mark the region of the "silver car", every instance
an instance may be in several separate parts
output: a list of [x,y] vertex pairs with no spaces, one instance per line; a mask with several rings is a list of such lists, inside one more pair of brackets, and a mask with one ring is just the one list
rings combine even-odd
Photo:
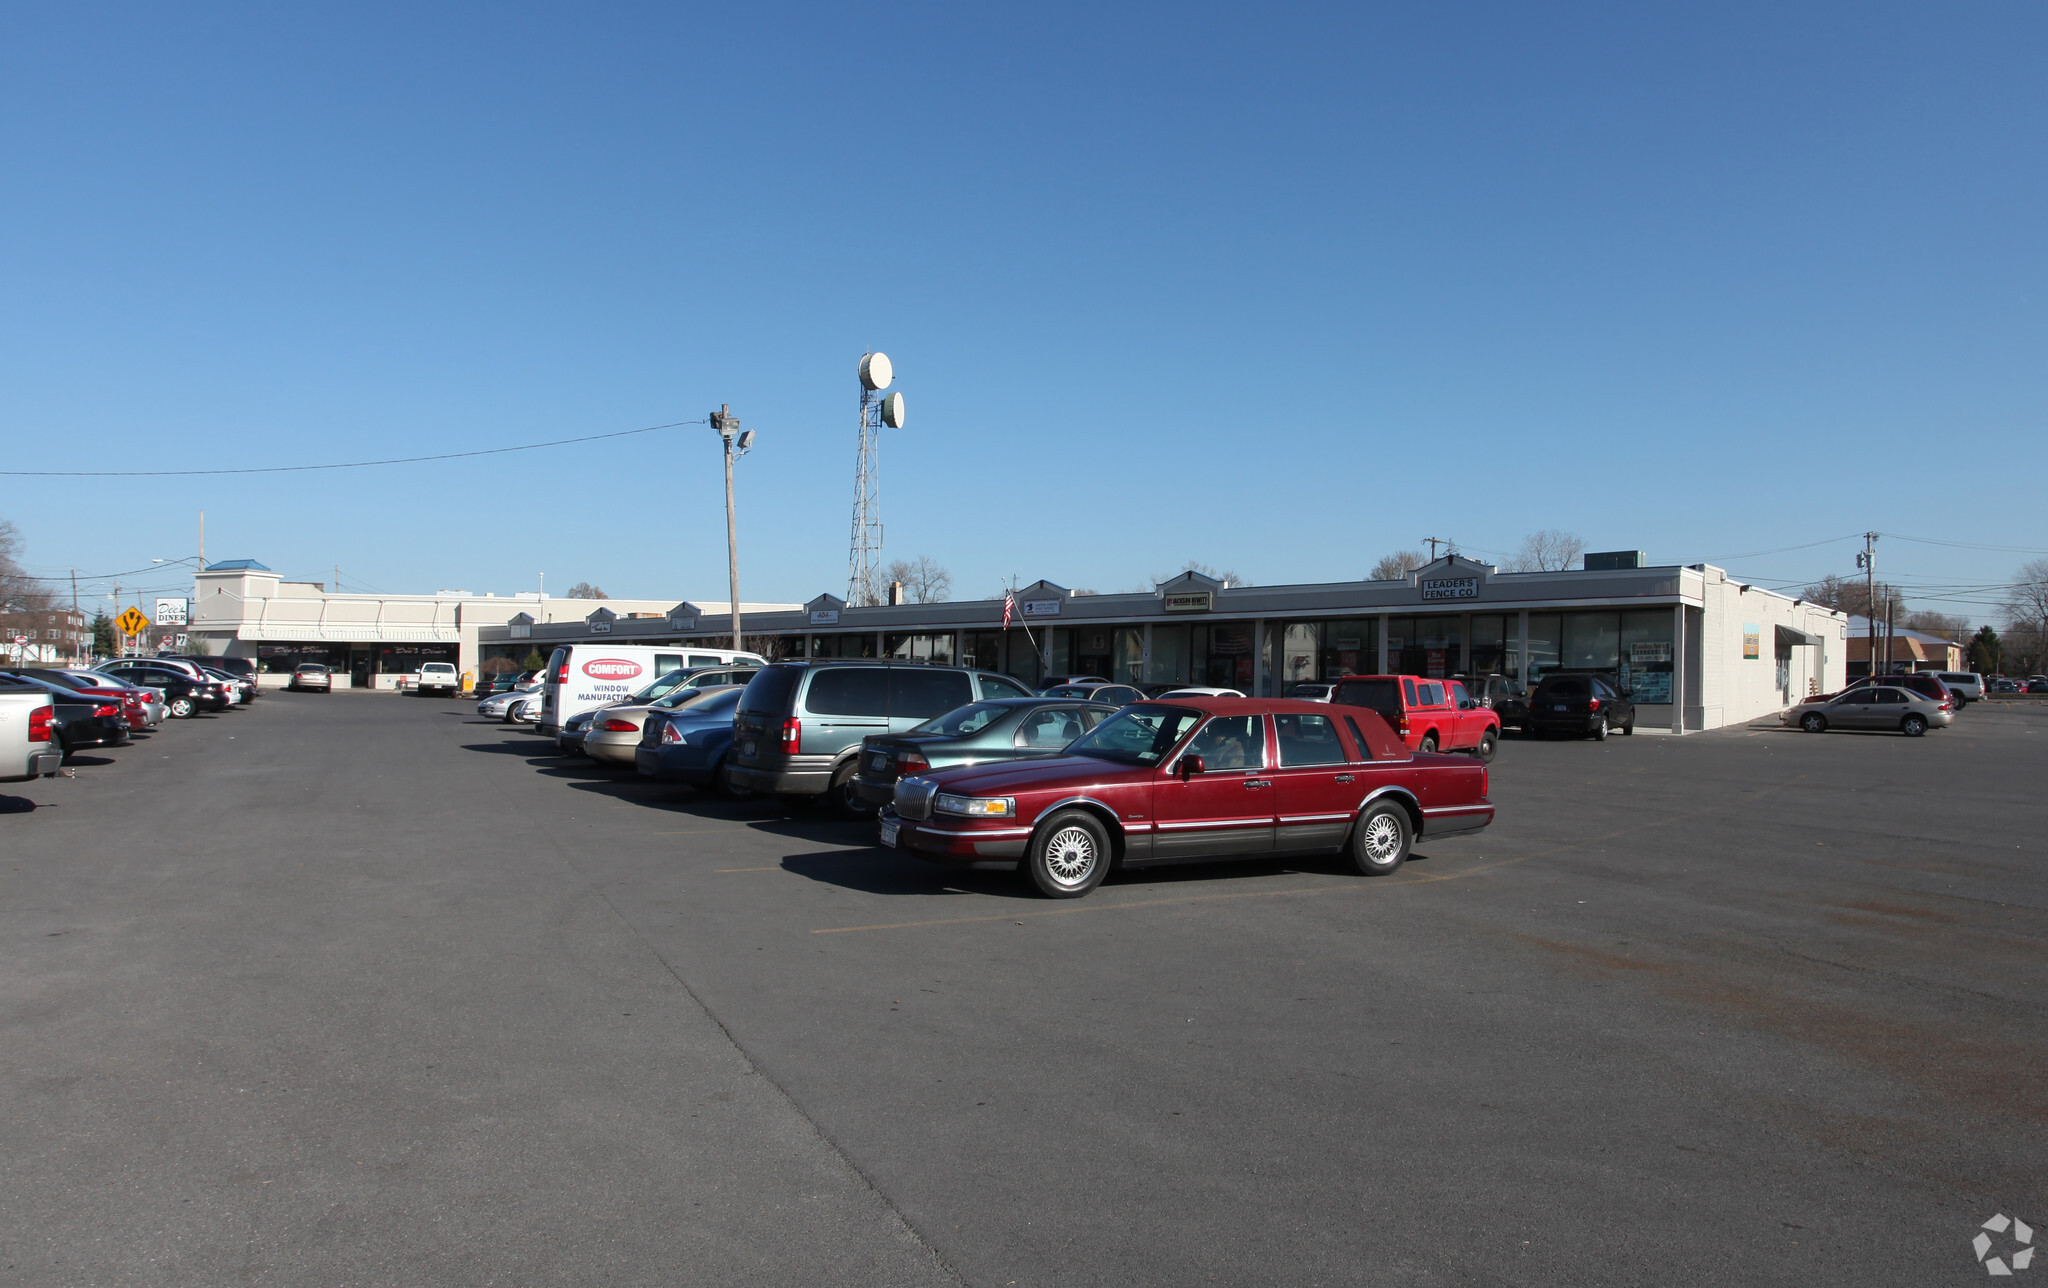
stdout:
[[538,683],[520,687],[485,698],[478,703],[476,710],[479,716],[499,719],[506,723],[513,722],[512,707],[530,697],[537,697],[541,693]]
[[1947,727],[1955,715],[1948,706],[1910,690],[1888,686],[1871,685],[1850,689],[1838,695],[1815,697],[1786,710],[1782,722],[1814,734],[1834,729],[1895,730],[1911,737],[1921,736],[1931,727]]

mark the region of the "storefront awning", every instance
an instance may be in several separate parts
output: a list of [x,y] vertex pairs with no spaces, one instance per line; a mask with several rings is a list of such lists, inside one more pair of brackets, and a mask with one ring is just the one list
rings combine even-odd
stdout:
[[1818,647],[1823,644],[1822,637],[1782,625],[1775,625],[1776,643],[1781,646],[1790,647],[1804,645]]

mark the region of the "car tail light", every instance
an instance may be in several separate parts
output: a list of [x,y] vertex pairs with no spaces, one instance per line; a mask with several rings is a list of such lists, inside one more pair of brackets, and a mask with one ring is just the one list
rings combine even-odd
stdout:
[[628,721],[620,719],[607,719],[603,725],[603,730],[610,732],[636,732],[638,727]]
[[907,774],[922,772],[930,768],[929,762],[921,753],[913,751],[900,754],[897,759],[897,765],[900,773]]
[[1596,697],[1590,699],[1589,704],[1589,711],[1598,711],[1600,708],[1600,699]]
[[1397,732],[1404,737],[1410,732],[1410,723],[1408,715],[1405,709],[1399,712]]
[[684,740],[684,736],[673,722],[664,722],[661,731],[661,741],[666,744],[681,744]]
[[102,704],[95,707],[93,714],[97,717],[119,717],[120,713],[119,707],[113,704]]
[[569,668],[565,660],[556,674],[555,681],[559,684],[567,682]]
[[44,706],[33,711],[30,715],[28,726],[28,738],[30,742],[52,742],[54,726],[54,706]]
[[801,721],[796,717],[787,717],[783,723],[781,734],[781,745],[784,752],[791,755],[801,754]]

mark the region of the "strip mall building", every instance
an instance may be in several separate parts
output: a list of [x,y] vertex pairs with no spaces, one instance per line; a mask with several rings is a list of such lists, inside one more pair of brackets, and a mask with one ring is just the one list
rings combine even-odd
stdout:
[[[1831,691],[1846,684],[1845,616],[1833,610],[1736,581],[1712,565],[1644,567],[1639,558],[1615,559],[1625,566],[1515,574],[1451,554],[1394,581],[1229,587],[1191,571],[1140,594],[1087,595],[1044,580],[1015,592],[1016,614],[1005,630],[1002,600],[854,607],[827,593],[800,607],[742,612],[748,646],[776,657],[891,658],[964,663],[1035,681],[1048,674],[1093,674],[1119,681],[1227,686],[1258,696],[1284,693],[1290,685],[1348,674],[1505,675],[1527,683],[1559,669],[1604,672],[1634,698],[1639,728],[1691,733],[1771,715],[1810,692]],[[685,602],[658,616],[625,617],[609,602],[579,620],[544,621],[520,611],[476,631],[480,656],[518,658],[565,643],[718,645],[731,639],[730,617]]]

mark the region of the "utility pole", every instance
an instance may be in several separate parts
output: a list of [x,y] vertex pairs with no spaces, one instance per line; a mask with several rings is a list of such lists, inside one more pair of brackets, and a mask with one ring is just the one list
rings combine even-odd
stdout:
[[205,545],[204,530],[205,532],[204,512],[202,509],[199,513],[198,536],[198,554],[201,571],[205,566],[205,559],[204,555]]
[[749,450],[754,437],[753,431],[740,432],[740,418],[731,414],[729,404],[721,404],[721,408],[708,416],[709,425],[721,436],[723,449],[728,540],[730,607],[733,651],[742,651],[744,646],[739,592],[733,467],[735,459]]
[[[78,599],[77,579],[76,570],[72,569],[70,573],[72,593],[72,613],[73,619],[70,624],[72,633],[76,632],[80,615]],[[79,650],[74,647],[72,651],[74,659],[78,656]]]
[[1421,539],[1431,547],[1430,556],[1432,563],[1437,557],[1437,546],[1443,545],[1449,553],[1454,553],[1454,543],[1449,539],[1426,537]]
[[1875,567],[1874,545],[1880,534],[1876,532],[1865,532],[1865,550],[1858,555],[1857,564],[1866,572],[1866,620],[1868,631],[1867,673],[1873,676],[1878,674],[1876,649],[1877,633],[1874,571]]

